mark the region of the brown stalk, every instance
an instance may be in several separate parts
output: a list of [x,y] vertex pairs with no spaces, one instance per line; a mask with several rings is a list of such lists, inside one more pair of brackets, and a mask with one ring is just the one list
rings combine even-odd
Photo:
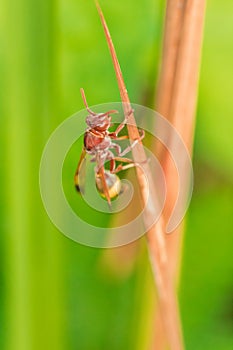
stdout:
[[[171,281],[169,278],[168,261],[166,257],[165,245],[165,239],[163,229],[163,221],[162,217],[150,230],[147,234],[148,249],[152,268],[154,274],[155,284],[156,282],[159,298],[159,305],[163,318],[163,322],[170,348],[171,349],[177,350],[183,349],[182,340],[182,336],[180,324],[179,314],[176,297]],[[123,104],[125,116],[128,118],[128,132],[131,140],[139,139],[140,135],[136,125],[133,113],[129,114],[131,110],[130,102],[121,71],[112,40],[107,26],[101,9],[97,2],[97,7],[104,30],[112,58],[114,67]],[[132,153],[133,153],[134,162],[144,164],[144,170],[147,175],[148,180],[150,184],[150,190],[153,194],[154,201],[145,215],[154,215],[156,204],[156,190],[153,186],[153,179],[142,144],[139,142],[134,148]],[[143,173],[137,167],[137,178],[143,203],[146,204],[146,196],[147,182]]]
[[164,30],[162,62],[160,70],[160,74],[158,86],[157,90],[156,103],[156,108],[163,116],[167,117],[169,114],[169,109],[171,101],[174,81],[175,69],[177,61],[177,54],[179,46],[180,39],[180,35],[183,19],[184,5],[185,7],[186,0],[168,0],[167,3]]
[[[161,70],[158,88],[157,101],[158,111],[166,117],[175,127],[182,137],[191,155],[192,151],[194,125],[195,123],[195,112],[197,96],[200,59],[205,8],[205,0],[189,0],[183,1],[183,7],[182,14],[177,15],[178,7],[181,2],[177,0],[168,0],[164,39],[164,46]],[[177,175],[176,169],[168,153],[164,150],[160,159],[164,170],[167,186],[167,200],[164,213],[165,221],[167,221],[175,202],[177,195],[176,179]],[[169,264],[170,276],[174,284],[178,278],[180,251],[184,225],[180,225],[171,235],[167,235],[166,242]],[[157,312],[156,326],[157,332],[152,348],[160,349],[164,349],[165,345],[162,326],[161,319]],[[157,333],[160,329],[160,334]]]

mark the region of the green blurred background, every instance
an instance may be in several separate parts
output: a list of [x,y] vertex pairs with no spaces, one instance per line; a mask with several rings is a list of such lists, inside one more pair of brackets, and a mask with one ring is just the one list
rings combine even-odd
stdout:
[[[1,148],[0,195],[1,202],[0,221],[1,236],[0,261],[0,348],[5,350],[64,349],[98,350],[113,349],[147,349],[150,337],[154,290],[150,268],[143,240],[132,268],[119,265],[120,273],[114,273],[103,260],[106,251],[82,246],[68,239],[55,229],[46,214],[40,199],[38,180],[38,170],[42,150],[51,132],[66,118],[83,107],[79,91],[80,86],[84,88],[91,105],[119,100],[119,94],[111,61],[96,9],[93,1],[67,0],[30,0],[12,1],[2,0],[0,14],[0,68],[1,76],[0,99],[0,144]],[[233,349],[233,280],[233,261],[232,257],[233,239],[233,154],[232,140],[233,130],[233,105],[232,101],[233,83],[233,45],[233,3],[229,0],[222,2],[213,0],[208,3],[206,20],[198,106],[194,155],[195,187],[192,201],[187,217],[179,294],[186,349]],[[146,0],[142,1],[125,0],[113,1],[102,0],[101,4],[111,31],[132,102],[151,104],[158,72],[165,1]],[[107,260],[114,256],[114,250],[110,250]]]

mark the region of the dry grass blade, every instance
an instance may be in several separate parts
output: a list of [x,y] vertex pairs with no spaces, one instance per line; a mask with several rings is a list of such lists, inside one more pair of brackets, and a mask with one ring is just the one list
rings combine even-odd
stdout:
[[[147,234],[148,248],[152,267],[159,296],[159,304],[163,317],[163,321],[170,348],[176,350],[183,348],[179,314],[176,297],[174,291],[173,286],[170,280],[165,248],[165,242],[162,219],[160,219],[150,230]],[[128,116],[129,112],[131,109],[130,102],[121,71],[112,40],[101,9],[97,2],[97,6],[108,44],[112,58],[122,101],[125,115],[131,125],[127,125],[129,135],[131,140],[139,139],[139,133],[135,121],[133,113]],[[134,148],[132,153],[133,153],[134,162],[146,164],[143,167],[151,187],[150,190],[153,194],[152,198],[157,198],[156,194],[156,190],[153,185],[153,178],[148,163],[146,162],[146,156],[142,144],[138,143]],[[137,174],[138,184],[141,190],[141,195],[143,203],[146,204],[146,195],[147,183],[144,175],[140,169],[137,169]],[[154,215],[155,211],[156,201],[154,199],[154,203],[150,203],[146,215]]]
[[[164,46],[162,63],[157,96],[157,101],[158,111],[164,115],[176,128],[182,137],[189,150],[191,156],[192,151],[195,109],[197,94],[197,88],[203,28],[205,8],[205,1],[201,0],[187,0],[183,1],[182,15],[177,13],[180,3],[176,0],[168,0],[164,40]],[[175,184],[175,180],[177,176],[177,171],[168,153],[165,150],[160,158],[165,174],[168,192],[167,193],[167,200],[164,213],[165,221],[168,218],[177,196],[177,189]],[[182,224],[173,234],[166,237],[166,242],[169,261],[169,269],[171,278],[175,283],[178,277],[180,253],[184,226]],[[155,342],[152,348],[161,349],[165,349],[164,337],[155,337]],[[156,328],[161,330],[161,319],[157,314]],[[165,90],[167,96],[161,96]]]
[[[124,83],[123,77],[119,63],[111,37],[110,33],[107,26],[101,9],[97,1],[96,4],[101,20],[104,30],[110,51],[113,62],[114,67],[117,78],[121,99],[124,104],[125,112],[125,116],[126,114],[127,116],[131,109],[130,105],[130,101],[128,95],[127,90]],[[128,130],[129,134],[131,140],[135,140],[140,138],[139,132],[136,126],[135,120],[132,112],[127,118],[129,123],[131,124]],[[142,161],[146,160],[146,156],[141,146],[140,148],[139,155],[140,161],[142,158]]]
[[162,61],[161,65],[159,81],[157,90],[156,103],[156,109],[164,116],[168,119],[169,113],[169,109],[172,97],[173,88],[175,72],[177,60],[177,54],[179,46],[180,40],[180,34],[182,26],[184,9],[186,0],[168,0],[167,2],[164,33],[163,46]]

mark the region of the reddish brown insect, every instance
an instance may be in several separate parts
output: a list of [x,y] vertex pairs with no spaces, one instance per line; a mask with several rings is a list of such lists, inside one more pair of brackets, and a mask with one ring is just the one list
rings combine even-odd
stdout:
[[[86,155],[86,153],[92,155],[91,161],[96,162],[95,173],[96,185],[99,192],[103,197],[107,199],[109,205],[111,206],[111,199],[119,195],[121,188],[121,182],[119,178],[116,174],[120,171],[136,166],[133,160],[124,157],[144,136],[144,132],[142,129],[140,139],[133,141],[132,144],[122,151],[120,145],[114,142],[114,140],[121,140],[129,138],[127,135],[123,136],[117,136],[126,124],[126,119],[116,128],[115,132],[110,132],[109,130],[111,123],[111,115],[119,112],[116,110],[111,110],[104,113],[94,113],[88,106],[83,88],[81,89],[81,93],[84,104],[89,114],[86,119],[87,128],[84,137],[84,145],[75,174],[74,179],[75,185],[77,190],[80,191],[79,177],[81,168]],[[105,170],[105,163],[109,161],[110,163],[110,170]],[[121,162],[117,167],[116,162]],[[114,148],[116,156],[112,151]],[[121,164],[123,163],[128,163],[125,165]]]

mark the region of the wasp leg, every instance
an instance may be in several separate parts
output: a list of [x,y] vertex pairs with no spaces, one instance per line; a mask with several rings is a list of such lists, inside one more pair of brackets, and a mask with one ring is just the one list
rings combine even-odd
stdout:
[[111,158],[110,161],[110,171],[112,174],[115,170],[116,166],[115,158]]
[[[133,149],[138,142],[139,142],[144,138],[145,134],[144,130],[141,130],[142,132],[139,139],[134,140],[132,144],[128,146],[125,150],[122,151],[120,145],[117,144],[112,142],[111,147],[111,148],[115,148],[116,150],[117,156],[121,156],[122,157]],[[113,139],[115,140],[119,140],[124,139],[120,137],[118,138]],[[127,137],[129,136],[125,137],[124,138],[129,138]]]
[[[139,166],[138,164],[133,162],[134,161],[128,158],[115,157],[110,160],[110,172],[114,174],[115,174],[121,171],[122,170],[126,170],[133,167],[138,166]],[[126,165],[120,164],[116,167],[116,161],[124,163],[130,163]]]
[[106,158],[110,163],[110,169],[109,169],[111,173],[114,173],[116,166],[116,161],[120,162],[131,163],[134,161],[128,158],[118,157],[117,157],[110,151],[109,150],[108,155]]
[[122,123],[120,123],[115,131],[115,132],[110,133],[109,136],[114,139],[115,139],[119,136],[118,135],[123,128],[124,128],[127,123],[127,119],[129,115],[130,117],[130,113],[131,114],[135,111],[132,109],[128,112],[127,117],[126,116]]
[[86,152],[85,148],[83,148],[81,154],[77,167],[75,172],[74,179],[74,183],[76,188],[78,192],[80,192],[79,177],[80,170],[84,160],[85,160]]
[[114,160],[120,162],[130,163],[134,163],[132,159],[123,157],[114,157]]
[[112,173],[115,174],[116,174],[121,171],[126,170],[130,168],[132,168],[138,166],[136,163],[131,163],[126,165],[120,164],[118,165]]
[[140,130],[142,131],[142,134],[139,139],[134,140],[133,143],[120,153],[117,155],[122,156],[123,156],[132,150],[135,146],[137,144],[145,137],[145,133],[144,130]]
[[[114,140],[118,140],[116,141],[120,140],[129,139],[129,135],[115,136],[115,133],[110,133],[109,136]],[[138,140],[140,141],[145,137],[145,133],[143,129],[139,129],[139,130],[141,133],[141,134]]]
[[117,137],[119,136],[116,137],[112,136],[112,132],[110,135],[109,133],[110,138],[114,140],[120,140],[129,139],[129,136],[128,135],[124,135]]
[[122,147],[118,144],[112,142],[110,148],[114,148],[116,151],[117,155],[120,155],[122,151],[121,148]]

